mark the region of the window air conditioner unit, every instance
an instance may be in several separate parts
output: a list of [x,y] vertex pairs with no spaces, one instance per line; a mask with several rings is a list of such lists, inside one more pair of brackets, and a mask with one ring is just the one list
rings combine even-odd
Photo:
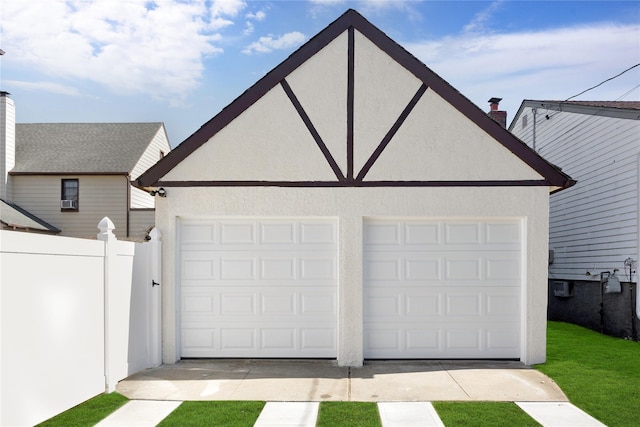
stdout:
[[571,297],[570,285],[569,282],[565,281],[554,281],[552,282],[553,292],[554,296],[559,297]]
[[73,200],[61,200],[61,208],[64,209],[77,209],[77,201]]

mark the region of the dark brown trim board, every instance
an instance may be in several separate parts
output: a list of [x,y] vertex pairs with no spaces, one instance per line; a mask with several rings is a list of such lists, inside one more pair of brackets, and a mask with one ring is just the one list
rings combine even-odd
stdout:
[[345,178],[336,162],[312,123],[306,112],[285,79],[283,79],[280,83],[283,89],[287,95],[309,131],[319,147],[327,161],[339,180],[345,180]]
[[519,180],[497,181],[490,180],[480,181],[358,181],[353,179],[344,181],[158,181],[156,186],[169,187],[301,187],[316,188],[339,187],[513,187],[552,186],[547,180]]
[[348,74],[347,139],[347,181],[353,178],[353,144],[358,142],[353,140],[353,68],[355,46],[353,40],[356,30],[423,82],[424,86],[432,90],[541,175],[550,187],[567,188],[575,184],[574,180],[539,155],[524,143],[494,121],[484,112],[402,47],[377,28],[356,11],[350,9],[291,55],[241,95],[193,134],[137,179],[138,186],[143,187],[158,186],[162,177],[193,152],[289,75],[294,70],[344,32],[348,32],[349,42],[347,55],[349,66]]
[[361,182],[370,169],[377,160],[406,119],[421,98],[427,90],[427,86],[423,84],[416,93],[402,112],[394,124],[385,136],[379,145],[374,151],[361,170],[356,179]]
[[347,74],[348,78],[347,83],[347,133],[346,137],[347,155],[347,178],[352,179],[354,175],[354,110],[355,88],[355,33],[354,29],[351,25],[348,29],[348,67]]

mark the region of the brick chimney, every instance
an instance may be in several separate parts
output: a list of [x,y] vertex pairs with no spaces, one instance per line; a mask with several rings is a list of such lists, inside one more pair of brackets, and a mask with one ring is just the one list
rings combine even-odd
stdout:
[[492,119],[498,123],[504,128],[506,128],[507,116],[507,112],[499,110],[499,102],[503,99],[494,97],[488,101],[490,104],[490,110],[488,114]]
[[9,98],[9,93],[4,91],[0,91],[0,198],[6,201],[11,201],[12,197],[11,186],[9,180],[9,172],[14,168],[15,162],[15,107],[12,99]]

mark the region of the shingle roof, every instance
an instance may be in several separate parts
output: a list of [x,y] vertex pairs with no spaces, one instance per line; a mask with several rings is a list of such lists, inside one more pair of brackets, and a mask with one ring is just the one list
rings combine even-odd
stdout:
[[0,223],[2,223],[9,228],[15,228],[25,230],[34,230],[55,233],[60,233],[60,230],[12,203],[5,202],[4,200],[0,200]]
[[608,108],[627,109],[631,109],[640,110],[640,101],[547,101],[550,102],[577,105]]
[[524,99],[510,124],[508,129],[511,131],[523,113],[525,108],[538,108],[555,111],[590,115],[632,120],[640,120],[640,101],[569,101],[547,100],[532,100]]
[[60,123],[16,124],[16,164],[11,173],[16,174],[88,173],[129,174],[163,124],[159,123]]

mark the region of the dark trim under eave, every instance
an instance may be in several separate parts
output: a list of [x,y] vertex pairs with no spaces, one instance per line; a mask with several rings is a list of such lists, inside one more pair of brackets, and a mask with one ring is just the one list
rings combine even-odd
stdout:
[[342,187],[524,187],[539,186],[552,187],[553,185],[545,180],[515,180],[501,181],[497,180],[475,181],[365,181],[349,180],[347,181],[159,181],[156,186],[167,187],[304,187],[313,188]]

